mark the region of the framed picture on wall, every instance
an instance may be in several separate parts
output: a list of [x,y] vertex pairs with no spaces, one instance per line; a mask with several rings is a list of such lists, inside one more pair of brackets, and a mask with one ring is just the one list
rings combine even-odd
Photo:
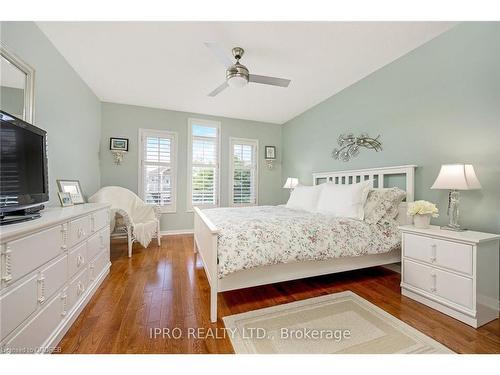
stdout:
[[268,160],[275,160],[276,158],[276,147],[274,146],[265,146],[265,159]]
[[81,204],[85,203],[80,184],[78,180],[57,180],[58,187],[60,192],[65,193],[69,193],[71,197],[73,204]]
[[111,137],[110,140],[110,150],[115,151],[124,151],[128,152],[128,149],[129,139],[125,138],[119,138]]

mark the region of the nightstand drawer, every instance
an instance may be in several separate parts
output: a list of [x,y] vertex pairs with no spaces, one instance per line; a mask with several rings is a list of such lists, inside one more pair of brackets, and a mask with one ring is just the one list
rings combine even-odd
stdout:
[[403,283],[462,306],[468,309],[473,309],[473,280],[467,277],[460,276],[455,274],[410,261],[411,260],[403,260]]
[[429,264],[437,265],[441,267],[471,275],[473,267],[472,258],[472,246],[455,242],[437,239],[430,237],[405,233],[403,236],[403,256],[425,262]]

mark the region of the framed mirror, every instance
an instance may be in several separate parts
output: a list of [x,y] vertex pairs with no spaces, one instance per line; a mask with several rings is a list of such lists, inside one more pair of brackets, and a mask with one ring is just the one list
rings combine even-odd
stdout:
[[17,56],[9,51],[4,44],[0,44],[0,109],[21,119],[29,123],[33,123],[34,101],[34,76],[35,72],[33,68]]

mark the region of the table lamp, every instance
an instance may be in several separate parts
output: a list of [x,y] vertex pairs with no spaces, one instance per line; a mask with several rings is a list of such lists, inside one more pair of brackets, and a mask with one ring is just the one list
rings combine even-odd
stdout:
[[449,224],[440,228],[442,229],[458,231],[464,231],[465,229],[461,228],[458,222],[459,214],[459,190],[466,190],[481,189],[481,185],[475,173],[473,166],[469,164],[448,164],[446,165],[442,165],[439,174],[431,188],[432,189],[442,189],[449,190],[448,208]]
[[298,179],[299,178],[288,177],[283,187],[284,188],[292,190],[299,184]]

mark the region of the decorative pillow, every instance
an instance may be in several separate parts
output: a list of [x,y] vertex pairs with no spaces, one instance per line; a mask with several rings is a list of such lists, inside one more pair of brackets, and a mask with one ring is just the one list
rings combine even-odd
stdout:
[[330,183],[323,184],[323,188],[320,193],[317,208],[317,212],[333,215],[339,217],[345,217],[363,220],[364,216],[364,206],[369,190],[372,185],[372,180],[368,180],[359,183],[347,185],[342,185]]
[[300,185],[292,190],[290,197],[286,205],[287,208],[304,210],[314,212],[316,209],[319,195],[323,185],[308,186]]
[[396,187],[394,188],[370,189],[369,191],[364,208],[364,219],[368,224],[383,223],[395,220],[399,212],[398,209],[399,205],[406,196],[406,192]]

